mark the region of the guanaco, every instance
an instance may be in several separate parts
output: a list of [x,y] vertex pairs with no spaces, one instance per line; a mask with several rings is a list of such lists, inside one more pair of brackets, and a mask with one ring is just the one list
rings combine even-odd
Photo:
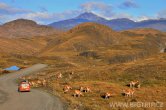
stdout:
[[107,92],[104,94],[104,98],[107,99],[109,99],[111,97],[111,93]]
[[64,93],[67,93],[70,89],[71,91],[72,87],[68,85],[65,85],[63,89]]
[[84,96],[80,90],[75,90],[73,96],[76,97]]
[[84,92],[91,92],[91,89],[89,87],[85,87],[84,90]]
[[84,87],[81,86],[79,90],[82,92],[84,92]]
[[133,97],[135,90],[133,89],[126,89],[128,90],[123,90],[123,94],[128,97],[131,97],[129,96]]
[[62,78],[62,74],[60,72],[57,77],[58,79]]
[[132,81],[129,83],[130,87],[131,88],[135,87],[140,88],[140,82],[138,81]]
[[81,86],[79,90],[82,92],[91,92],[91,89],[88,87],[83,87]]

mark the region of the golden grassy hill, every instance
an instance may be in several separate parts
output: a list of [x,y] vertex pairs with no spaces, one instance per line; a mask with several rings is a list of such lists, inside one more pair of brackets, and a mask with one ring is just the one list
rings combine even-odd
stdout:
[[[47,42],[46,38],[41,38],[43,37],[38,38],[34,37],[28,38],[6,38],[0,37],[0,59],[1,57],[0,63],[0,67],[5,67],[13,65],[18,65],[23,64],[24,61],[28,61],[29,60],[30,62],[29,57],[35,57],[37,52],[41,51],[47,44]],[[24,59],[21,57],[25,57]]]
[[109,27],[95,23],[86,23],[79,25],[74,28],[63,34],[62,34],[60,38],[56,38],[54,41],[50,42],[50,46],[49,44],[47,48],[48,49],[51,51],[59,50],[70,51],[82,51],[87,50],[96,49],[99,47],[107,47],[114,44],[118,44],[121,40],[122,43],[123,39],[123,36],[109,28]]
[[42,50],[41,55],[44,56],[64,56],[68,57],[72,56],[77,55],[88,57],[97,58],[104,60],[105,60],[110,63],[123,62],[135,60],[152,54],[157,54],[166,47],[165,44],[166,39],[165,38],[166,34],[159,31],[154,30],[150,29],[140,29],[132,30],[121,32],[117,32],[106,26],[95,23],[85,23],[79,25],[58,37],[56,37],[53,41],[49,42],[45,49]]
[[31,20],[22,19],[18,19],[4,24],[1,26],[0,27],[0,37],[5,37],[9,38],[18,37],[28,37],[41,36],[45,36],[49,35],[58,34],[62,32],[58,30],[50,27],[48,26],[40,25],[35,22]]
[[[41,56],[45,56],[46,60],[44,61],[52,66],[44,71],[45,75],[43,76],[39,74],[35,77],[46,77],[48,81],[50,81],[48,85],[54,94],[57,94],[65,100],[73,110],[76,106],[80,110],[110,110],[109,103],[115,101],[125,102],[138,101],[150,101],[154,102],[157,101],[166,102],[165,98],[165,92],[162,91],[166,89],[165,84],[166,78],[166,55],[162,50],[166,48],[165,44],[166,40],[166,36],[165,33],[156,30],[148,29],[141,29],[129,30],[121,32],[117,32],[105,26],[99,24],[93,23],[87,23],[79,25],[60,36],[61,37],[49,42],[45,49],[41,52]],[[93,92],[91,93],[83,94],[86,96],[79,98],[72,98],[73,90],[66,94],[63,93],[63,88],[65,84],[70,84],[74,89],[78,89],[81,86],[87,86],[92,88]],[[122,89],[127,89],[126,84],[133,80],[139,80],[141,83],[141,89],[136,89],[135,97],[131,98],[126,98],[121,95]],[[105,92],[111,92],[116,95],[107,100],[102,99],[99,95]],[[63,74],[63,78],[58,80],[56,77],[59,71]],[[74,70],[74,75],[69,79],[69,73]],[[140,110],[145,108],[135,108],[136,110]],[[122,108],[116,108],[119,109],[124,109]],[[150,109],[155,110],[155,108]]]
[[[30,58],[37,56],[37,53],[41,51],[47,44],[52,38],[54,38],[60,34],[61,34],[61,31],[57,30],[47,26],[37,24],[36,22],[30,20],[22,19],[18,19],[4,24],[0,26],[0,58],[1,56],[0,66],[5,65],[11,65],[10,63],[14,64],[19,64],[20,61],[22,57],[25,57],[24,61],[25,59],[26,61],[26,57],[32,57]],[[23,63],[23,60],[22,61]],[[14,62],[15,61],[17,62]]]
[[29,55],[39,51],[41,49],[45,46],[46,46],[47,42],[42,39],[30,38],[31,39],[27,38],[17,38],[13,39],[9,38],[0,38],[0,53],[16,54],[28,54],[26,55],[30,54]]

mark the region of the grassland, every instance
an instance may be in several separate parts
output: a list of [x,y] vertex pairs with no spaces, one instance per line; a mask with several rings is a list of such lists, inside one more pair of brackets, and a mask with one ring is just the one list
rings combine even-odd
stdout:
[[[51,65],[44,71],[40,73],[36,76],[31,76],[38,79],[45,78],[49,81],[47,86],[50,91],[54,94],[60,96],[68,105],[71,110],[75,108],[79,110],[107,110],[112,109],[109,107],[109,103],[114,102],[130,102],[134,101],[139,102],[165,102],[165,97],[166,95],[164,91],[166,90],[166,70],[165,72],[166,64],[166,54],[158,54],[160,55],[155,55],[147,58],[135,61],[124,63],[113,64],[109,64],[104,61],[76,56],[75,58],[63,59],[65,58],[57,58],[53,60],[46,60],[44,61]],[[121,95],[122,90],[129,88],[125,85],[133,80],[139,80],[141,83],[141,88],[136,90],[135,94],[133,98],[128,98]],[[89,87],[92,89],[92,93],[84,93],[84,97],[74,98],[72,95],[75,89],[79,89],[80,86]],[[100,95],[106,92],[111,92],[115,95],[109,99],[103,99]],[[63,88],[65,84],[73,86],[73,90],[65,94],[64,95]],[[61,72],[63,77],[62,79],[57,79],[58,72]],[[74,71],[73,77],[69,77],[69,72]],[[148,108],[150,110],[155,110],[158,108]],[[146,108],[135,108],[139,110],[146,109]],[[125,108],[113,108],[116,109],[120,109],[125,110]],[[127,107],[126,110],[130,110]],[[130,108],[131,110],[134,108]]]
[[[131,108],[110,108],[109,104],[112,102],[160,102],[166,102],[166,53],[161,52],[162,49],[166,47],[165,45],[166,39],[166,34],[155,30],[147,29],[130,30],[122,32],[116,32],[109,28],[105,26],[93,23],[87,23],[80,25],[69,31],[63,34],[58,37],[51,37],[51,39],[47,38],[46,42],[42,39],[41,43],[44,43],[39,50],[34,54],[21,54],[23,55],[18,54],[14,55],[10,53],[12,56],[5,56],[1,55],[2,60],[0,62],[3,68],[4,66],[17,64],[20,65],[25,65],[24,62],[30,65],[37,63],[44,63],[50,66],[42,72],[31,76],[31,80],[35,79],[39,79],[43,78],[47,80],[47,89],[54,94],[59,96],[67,103],[69,110],[72,110],[76,108],[76,110],[108,110],[112,109],[119,110],[134,110]],[[125,97],[121,95],[123,89],[127,89],[130,88],[125,85],[133,80],[139,80],[141,83],[141,88],[136,90],[134,97]],[[93,90],[89,93],[82,93],[85,95],[82,97],[73,97],[74,90],[80,88],[80,86],[89,87]],[[65,84],[73,86],[73,90],[65,94],[64,95],[63,88]],[[114,96],[108,99],[103,99],[100,95],[106,92],[110,92],[114,94]],[[134,109],[139,110],[147,110],[166,109],[165,105],[163,108],[134,108]],[[57,79],[57,76],[60,71],[62,74],[62,79]],[[74,74],[70,76],[70,72],[74,72]]]

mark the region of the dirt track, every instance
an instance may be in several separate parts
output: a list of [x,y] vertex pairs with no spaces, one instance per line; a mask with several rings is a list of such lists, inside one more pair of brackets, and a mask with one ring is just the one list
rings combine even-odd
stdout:
[[48,66],[43,64],[38,64],[29,68],[22,70],[18,72],[13,73],[6,75],[0,77],[0,110],[63,110],[63,105],[60,100],[56,97],[54,97],[45,92],[33,89],[32,88],[31,92],[23,92],[21,93],[17,92],[18,86],[16,85],[19,85],[15,83],[17,78],[18,78],[25,75],[39,71],[44,68]]

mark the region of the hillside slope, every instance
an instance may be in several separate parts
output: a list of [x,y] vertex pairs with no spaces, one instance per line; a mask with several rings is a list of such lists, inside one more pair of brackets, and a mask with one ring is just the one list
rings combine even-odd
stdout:
[[25,54],[29,55],[40,51],[40,49],[45,48],[43,47],[47,45],[47,43],[44,38],[19,38],[15,39],[17,38],[13,39],[9,38],[0,38],[0,53],[3,54],[23,54],[27,55]]
[[45,55],[49,56],[60,55],[77,55],[85,56],[89,55],[93,57],[93,55],[105,60],[109,62],[109,63],[120,62],[130,61],[133,60],[154,54],[156,54],[160,53],[160,51],[166,47],[165,45],[166,37],[165,33],[163,33],[159,31],[150,29],[147,31],[149,29],[143,29],[145,33],[139,34],[142,32],[138,32],[142,29],[135,30],[130,30],[122,32],[117,32],[106,26],[95,23],[83,23],[70,30],[62,35],[62,36],[51,41],[41,53],[41,55]]
[[[109,107],[110,102],[150,102],[165,102],[166,96],[164,91],[166,88],[166,53],[160,50],[166,49],[166,34],[157,30],[151,29],[137,29],[118,32],[112,30],[109,27],[94,23],[86,23],[77,26],[65,33],[59,38],[57,38],[52,41],[50,41],[46,48],[41,52],[42,57],[41,58],[45,57],[48,63],[52,65],[42,73],[34,77],[39,79],[42,77],[48,78],[50,82],[49,86],[54,94],[59,93],[61,97],[65,100],[70,104],[71,109],[75,109],[76,106],[80,110],[90,109],[95,110],[110,110],[110,105]],[[136,80],[140,81],[141,88],[135,88],[135,92],[133,97],[125,97],[121,94],[123,89],[129,89],[127,85],[130,81],[134,81]],[[77,98],[75,98],[71,95],[73,94],[75,89],[79,89],[81,87],[90,87],[93,92],[86,93],[82,92],[84,96]],[[102,93],[110,92],[113,93],[113,96],[106,100],[101,97]],[[70,90],[64,94],[63,88],[66,84],[71,86],[74,90]],[[62,74],[62,78],[55,77],[60,73]],[[141,110],[147,108],[135,108],[135,110]],[[116,109],[124,109],[122,106]],[[134,108],[129,108],[131,110]],[[57,92],[53,92],[56,90]]]
[[19,20],[15,20],[4,24],[0,26],[0,37],[6,37],[10,38],[17,37],[28,37],[41,36],[45,36],[55,34],[59,34],[60,32],[59,30],[52,28],[48,26],[40,25],[33,21],[24,19],[17,19]]
[[112,46],[113,45],[117,45],[121,43],[121,42],[125,42],[125,36],[121,34],[114,31],[108,27],[106,26],[95,23],[86,23],[78,25],[74,28],[63,34],[58,38],[49,42],[48,46],[43,50],[42,55],[57,55],[58,53],[62,53],[67,52],[71,54],[79,54],[79,53],[91,50],[104,50],[107,48]]

